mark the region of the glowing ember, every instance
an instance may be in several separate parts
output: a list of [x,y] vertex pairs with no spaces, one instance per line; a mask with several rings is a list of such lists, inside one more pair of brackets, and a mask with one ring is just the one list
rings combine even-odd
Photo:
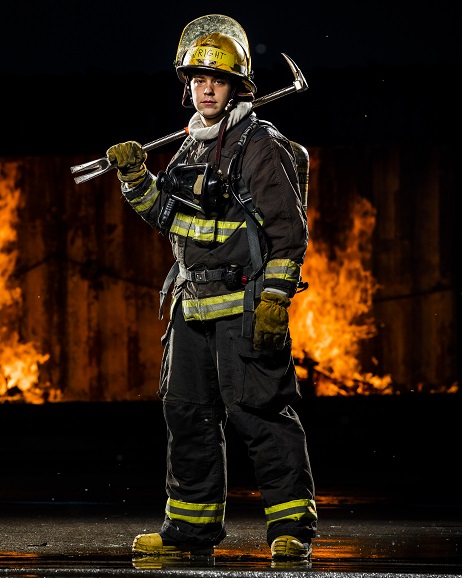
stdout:
[[20,202],[20,191],[15,185],[17,167],[11,163],[0,167],[0,401],[26,401],[34,403],[44,403],[47,392],[48,386],[39,387],[39,365],[44,363],[49,359],[49,355],[39,354],[32,343],[22,343],[19,336],[17,326],[21,316],[21,309],[22,301],[20,288],[12,286],[11,281],[17,258],[16,239],[17,210]]
[[[375,212],[367,200],[359,198],[352,214],[353,225],[347,235],[344,249],[336,249],[335,259],[329,259],[327,247],[317,240],[311,238],[302,274],[304,279],[310,283],[308,290],[295,296],[290,311],[290,329],[293,342],[294,356],[299,362],[297,373],[301,379],[307,379],[309,371],[307,366],[316,367],[315,390],[316,395],[346,395],[354,393],[393,393],[390,376],[381,378],[362,371],[358,359],[361,341],[371,338],[377,333],[370,313],[373,295],[378,286],[372,275],[364,266],[370,258],[372,232],[375,226]],[[311,210],[310,215],[312,219],[316,217]],[[315,228],[310,222],[310,230]]]

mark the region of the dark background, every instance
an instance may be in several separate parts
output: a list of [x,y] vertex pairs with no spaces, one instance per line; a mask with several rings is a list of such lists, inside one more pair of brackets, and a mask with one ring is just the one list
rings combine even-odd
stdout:
[[240,6],[232,4],[208,6],[183,1],[158,3],[142,0],[131,2],[120,0],[70,0],[64,4],[56,0],[33,2],[23,0],[10,4],[2,13],[2,41],[5,47],[10,47],[9,56],[3,63],[4,72],[26,74],[53,74],[71,71],[77,74],[84,74],[97,69],[117,74],[140,72],[151,73],[170,70],[182,30],[192,20],[209,13],[220,13],[236,19],[246,31],[252,50],[255,68],[270,68],[281,51],[292,55],[302,68],[367,66],[374,62],[389,66],[437,65],[442,63],[455,64],[459,62],[459,11],[454,2],[414,2],[393,0],[376,2],[327,0],[323,2],[293,2],[289,5],[280,4],[271,9],[266,2],[253,2]]
[[[458,264],[456,230],[456,171],[452,159],[457,158],[460,112],[460,11],[455,2],[419,3],[403,1],[347,2],[332,0],[320,3],[298,2],[271,7],[266,3],[253,2],[240,6],[231,4],[210,10],[235,18],[248,34],[259,97],[292,84],[294,78],[280,52],[288,54],[299,65],[309,84],[308,91],[286,97],[259,108],[259,116],[272,121],[285,135],[310,149],[343,146],[357,152],[361,147],[391,145],[421,158],[428,150],[437,150],[441,160],[436,171],[445,191],[437,206],[441,206],[442,261],[446,272]],[[75,0],[64,3],[53,0],[34,2],[20,0],[3,8],[0,42],[3,113],[1,121],[0,157],[52,156],[63,159],[72,154],[89,161],[102,157],[109,146],[132,138],[144,144],[183,128],[193,112],[180,106],[183,88],[172,67],[182,30],[192,20],[208,13],[201,5],[183,2]],[[403,160],[398,171],[404,193],[412,162]],[[350,163],[342,168],[345,179],[357,180]],[[329,198],[330,215],[343,200]],[[164,147],[166,154],[177,149],[178,141]],[[456,286],[461,286],[458,271],[454,271]]]
[[[456,3],[381,2],[297,2],[270,8],[267,3],[230,4],[210,11],[228,15],[241,23],[249,38],[258,97],[291,84],[294,78],[280,53],[287,53],[302,70],[310,87],[307,92],[267,104],[259,115],[273,121],[281,131],[306,146],[417,141],[451,141],[456,135],[458,68],[460,64],[460,19]],[[132,138],[145,143],[185,127],[192,112],[181,107],[182,87],[172,67],[181,33],[188,22],[207,13],[199,4],[180,2],[173,3],[74,0],[64,3],[53,0],[34,2],[22,0],[3,8],[1,43],[4,110],[0,154],[70,154],[87,153],[102,156],[110,145]]]
[[[415,205],[426,206],[420,195],[424,186],[434,187],[415,159],[425,164],[425,154],[440,158],[432,170],[441,184],[433,206],[439,209],[438,232],[428,243],[434,263],[441,261],[442,277],[460,287],[457,247],[457,188],[460,182],[455,166],[459,137],[460,12],[455,2],[419,3],[393,0],[386,2],[342,2],[335,0],[320,3],[298,2],[269,8],[268,4],[255,2],[239,7],[231,4],[211,10],[236,18],[248,34],[259,97],[292,84],[294,78],[280,52],[288,54],[302,70],[309,84],[308,91],[283,98],[259,108],[258,115],[273,122],[285,134],[314,152],[318,147],[325,156],[323,184],[330,193],[321,198],[328,204],[316,233],[334,243],[345,200],[340,183],[357,182],[375,173],[360,158],[374,155],[380,146],[399,149],[400,160],[394,177],[401,183],[394,206],[399,223],[420,219]],[[102,157],[110,145],[133,138],[144,144],[180,129],[186,125],[193,111],[180,106],[183,88],[172,67],[182,30],[192,20],[208,13],[199,5],[183,2],[166,3],[84,0],[61,3],[56,0],[33,2],[22,0],[3,8],[0,42],[3,111],[1,121],[0,158],[54,157],[70,167],[69,154],[89,161]],[[420,278],[425,267],[425,251],[418,249],[411,268]],[[387,251],[387,262],[393,262],[393,250],[377,243],[374,258]],[[408,292],[417,294],[430,285],[415,282]],[[407,272],[390,266],[394,283]],[[52,176],[53,187],[60,191],[67,184]],[[419,221],[409,233],[411,239],[422,233]],[[167,155],[178,147],[178,141],[161,149]],[[335,154],[349,150],[335,168]],[[409,201],[404,212],[398,203],[404,196]],[[390,209],[385,224],[392,226]],[[379,282],[389,284],[391,279],[379,277]],[[314,165],[309,176],[317,176]]]
[[[258,115],[274,122],[282,132],[308,147],[327,147],[335,145],[413,144],[440,143],[455,147],[459,138],[460,16],[455,2],[342,2],[338,1],[281,3],[275,7],[265,3],[232,4],[210,10],[234,17],[246,30],[251,47],[258,97],[291,84],[293,78],[280,52],[290,55],[303,71],[310,89],[267,105]],[[66,1],[22,1],[2,7],[0,44],[3,111],[1,122],[0,156],[88,155],[88,162],[102,156],[110,145],[132,138],[145,143],[185,127],[192,111],[181,108],[182,87],[172,66],[182,29],[192,20],[207,13],[208,6],[176,2]],[[382,484],[403,482],[410,493],[455,491],[460,485],[454,470],[459,449],[458,405],[447,399],[404,399],[318,399],[312,415],[303,415],[308,430],[315,469],[322,486],[343,482],[367,484],[373,471]],[[132,415],[116,404],[94,405],[58,408],[52,404],[44,407],[1,407],[7,445],[2,450],[4,468],[20,477],[22,484],[14,485],[20,499],[28,492],[28,482],[20,467],[39,471],[44,463],[52,469],[60,458],[73,475],[86,454],[91,471],[106,464],[109,469],[148,467],[155,471],[157,462],[138,460],[136,424],[141,423],[141,434],[152,434],[152,410],[160,412],[159,406],[131,406]],[[12,437],[11,433],[22,420],[31,427]],[[119,434],[110,444],[102,434],[112,435],[120,425]],[[64,499],[73,493],[63,481]],[[84,483],[75,490],[80,500],[85,487]],[[95,490],[99,500],[104,483]],[[157,440],[163,448],[162,432]]]

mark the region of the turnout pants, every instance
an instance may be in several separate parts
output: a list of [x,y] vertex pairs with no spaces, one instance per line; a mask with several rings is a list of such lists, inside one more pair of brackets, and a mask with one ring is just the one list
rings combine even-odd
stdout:
[[[290,534],[307,543],[315,536],[317,519],[313,481],[304,430],[297,414],[287,402],[290,388],[295,399],[296,380],[290,349],[264,357],[244,344],[241,337],[242,315],[203,322],[185,322],[180,305],[176,309],[165,336],[159,395],[162,400],[167,432],[167,493],[166,516],[160,533],[166,543],[190,546],[209,546],[219,544],[225,537],[225,511],[227,488],[225,426],[228,419],[247,447],[263,503],[267,524],[267,540],[269,545],[279,535]],[[279,397],[281,388],[285,393]]]

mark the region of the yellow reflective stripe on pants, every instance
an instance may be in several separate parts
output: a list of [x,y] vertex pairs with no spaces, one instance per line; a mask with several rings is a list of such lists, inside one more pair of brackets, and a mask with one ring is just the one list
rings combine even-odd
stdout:
[[225,503],[209,504],[199,504],[180,501],[169,498],[167,501],[165,512],[171,520],[182,520],[192,524],[222,523],[224,519],[225,509]]
[[283,520],[295,520],[297,521],[306,518],[313,520],[317,520],[317,514],[315,501],[310,499],[298,499],[266,508],[265,509],[265,514],[268,526],[275,522]]

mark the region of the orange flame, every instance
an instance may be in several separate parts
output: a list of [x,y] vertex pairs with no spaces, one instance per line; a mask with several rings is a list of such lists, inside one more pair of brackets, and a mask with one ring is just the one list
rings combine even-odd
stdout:
[[[390,375],[380,376],[362,370],[360,360],[362,343],[376,335],[377,331],[372,314],[373,296],[379,287],[369,269],[372,247],[371,237],[376,223],[375,210],[365,198],[357,198],[351,214],[351,224],[342,247],[337,247],[332,258],[332,249],[316,237],[315,221],[319,217],[313,209],[309,210],[311,238],[302,272],[303,278],[311,283],[308,290],[294,296],[290,310],[290,327],[298,374],[301,380],[312,378],[316,395],[395,394]],[[18,211],[21,201],[20,191],[16,185],[18,178],[18,167],[16,163],[0,163],[0,401],[23,401],[42,404],[46,401],[64,401],[64,393],[40,379],[40,366],[49,361],[50,355],[40,353],[34,344],[23,340],[18,329],[22,314],[22,291],[13,281],[18,255],[17,239]],[[454,385],[447,393],[457,391],[458,386]]]
[[20,288],[12,286],[11,281],[18,256],[16,227],[18,219],[17,211],[20,204],[20,191],[15,185],[17,174],[17,165],[8,162],[4,167],[0,167],[0,401],[28,401],[34,403],[43,403],[45,390],[38,386],[39,378],[39,365],[45,363],[49,358],[48,354],[39,354],[32,343],[22,343],[16,326],[21,316],[22,296]]
[[[311,239],[301,276],[311,284],[307,291],[296,295],[291,306],[290,325],[294,356],[301,363],[297,367],[297,373],[302,380],[308,378],[306,359],[316,366],[315,395],[346,395],[354,393],[393,393],[390,376],[380,377],[362,371],[358,359],[361,341],[371,338],[377,333],[374,320],[370,314],[373,296],[378,286],[370,271],[366,270],[364,264],[369,260],[371,251],[371,235],[375,226],[375,211],[366,199],[358,198],[353,210],[351,230],[347,234],[344,249],[336,248],[335,259],[329,259],[327,248],[321,241]],[[318,217],[310,210],[311,219]]]

